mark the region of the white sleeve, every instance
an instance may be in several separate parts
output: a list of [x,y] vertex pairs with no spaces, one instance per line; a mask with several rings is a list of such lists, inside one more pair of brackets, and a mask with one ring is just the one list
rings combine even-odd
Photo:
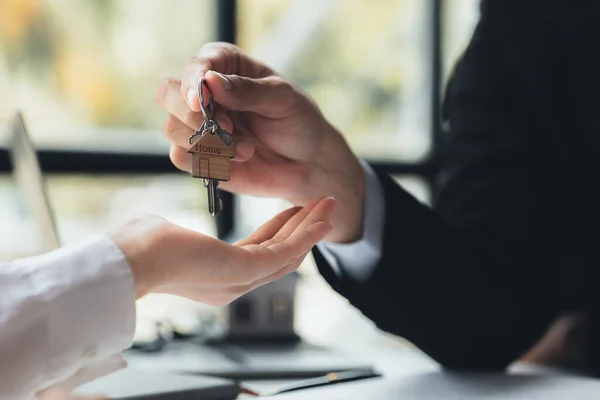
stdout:
[[123,254],[112,240],[104,236],[93,236],[77,244],[42,255],[0,265],[0,361],[0,399],[32,399],[38,391],[65,379],[86,367],[117,354],[131,345],[135,326],[135,291],[133,275]]
[[324,257],[339,276],[343,271],[353,279],[363,281],[369,277],[375,268],[381,256],[383,241],[383,233],[385,213],[385,200],[380,181],[370,165],[361,159],[362,166],[365,172],[365,201],[363,225],[364,229],[362,239],[352,243],[338,243],[322,242],[317,245]]

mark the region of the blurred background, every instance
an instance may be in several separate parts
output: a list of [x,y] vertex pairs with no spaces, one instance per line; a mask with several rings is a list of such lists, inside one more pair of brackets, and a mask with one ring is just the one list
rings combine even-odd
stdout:
[[[48,176],[47,183],[63,242],[68,243],[88,234],[104,232],[131,217],[146,213],[158,214],[178,224],[214,236],[245,235],[287,205],[277,201],[244,196],[226,197],[226,214],[216,219],[207,213],[205,190],[199,181],[171,168],[168,158],[168,144],[160,132],[166,114],[154,104],[153,95],[158,83],[166,76],[177,76],[188,59],[206,42],[218,40],[232,41],[308,91],[315,99],[325,114],[345,135],[355,151],[369,161],[384,166],[416,197],[426,204],[430,201],[432,172],[430,159],[440,127],[437,117],[443,86],[453,65],[467,43],[478,16],[477,0],[38,0],[0,0],[0,132],[15,109],[22,110]],[[0,143],[0,262],[39,253],[41,243],[31,215],[10,175],[6,146]],[[346,304],[325,288],[318,297],[313,293],[298,314],[300,331],[316,306],[325,315],[330,315],[328,305]],[[156,313],[166,308],[164,297],[152,296],[143,300],[141,308]],[[310,258],[301,269],[301,275],[318,280]],[[334,319],[322,319],[325,328],[336,323]]]

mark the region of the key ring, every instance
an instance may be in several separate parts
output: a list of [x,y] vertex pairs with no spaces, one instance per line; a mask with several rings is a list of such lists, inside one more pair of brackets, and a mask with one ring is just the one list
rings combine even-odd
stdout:
[[203,135],[207,131],[213,134],[216,132],[217,128],[216,124],[213,119],[214,115],[215,104],[211,94],[207,107],[205,104],[203,94],[203,85],[210,92],[207,84],[203,76],[198,78],[198,93],[200,108],[203,115],[204,122],[202,124],[199,130],[189,137],[189,144],[191,145],[195,137]]
[[[205,79],[202,75],[198,80],[198,92],[199,100],[201,111],[203,115],[204,121],[205,124],[209,124],[209,120],[212,122],[214,115],[214,107],[215,107],[213,99]],[[209,92],[210,98],[208,104],[208,110],[206,109],[204,100],[202,86],[204,85]]]

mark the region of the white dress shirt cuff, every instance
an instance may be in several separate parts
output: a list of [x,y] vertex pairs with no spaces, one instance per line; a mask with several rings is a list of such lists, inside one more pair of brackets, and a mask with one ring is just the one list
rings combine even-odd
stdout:
[[32,287],[44,304],[46,317],[45,332],[47,355],[45,383],[49,385],[72,375],[82,368],[112,356],[131,346],[135,327],[135,290],[132,272],[123,254],[113,241],[105,236],[93,236],[75,245],[68,246],[40,256],[17,261],[20,267],[26,270]]
[[360,240],[350,243],[338,243],[322,242],[317,245],[323,256],[340,277],[342,271],[358,282],[365,281],[372,273],[380,259],[383,242],[383,231],[385,215],[385,200],[380,181],[371,166],[363,160],[360,161],[365,172],[365,190],[366,188],[363,227],[363,235]]

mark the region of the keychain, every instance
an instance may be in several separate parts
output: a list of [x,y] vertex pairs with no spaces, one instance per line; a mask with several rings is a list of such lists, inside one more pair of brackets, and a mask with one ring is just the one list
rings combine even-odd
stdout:
[[233,136],[219,125],[214,118],[215,105],[212,97],[209,92],[210,97],[207,105],[205,105],[202,91],[204,85],[208,91],[208,86],[202,76],[198,81],[198,94],[204,121],[199,130],[189,137],[190,148],[186,151],[192,154],[192,177],[203,179],[203,185],[207,188],[209,213],[214,216],[222,210],[222,202],[218,195],[218,185],[220,181],[230,181],[231,159],[235,156],[229,145],[233,144]]

